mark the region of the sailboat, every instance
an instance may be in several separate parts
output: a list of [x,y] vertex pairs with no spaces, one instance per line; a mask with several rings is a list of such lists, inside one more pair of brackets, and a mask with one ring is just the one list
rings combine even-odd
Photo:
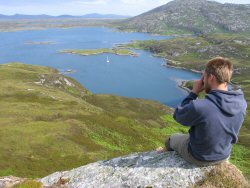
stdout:
[[108,56],[107,57],[107,63],[109,63],[110,62]]

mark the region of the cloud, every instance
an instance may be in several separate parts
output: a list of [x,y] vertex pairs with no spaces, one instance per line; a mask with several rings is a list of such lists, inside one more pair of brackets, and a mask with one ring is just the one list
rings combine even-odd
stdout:
[[145,0],[135,0],[137,1],[133,0],[121,0],[122,3],[127,4],[140,4],[148,2]]
[[[63,13],[60,14],[66,14],[81,15],[90,13],[115,14],[124,15],[128,15],[132,16],[140,14],[151,9],[159,6],[166,3],[167,2],[171,0],[157,0],[153,1],[149,0],[72,0],[72,1],[61,3],[55,6],[54,6],[56,10],[54,11],[53,15],[58,14],[59,10]],[[47,10],[51,9],[52,5],[49,6]],[[67,12],[62,12],[65,11],[66,10]]]
[[171,0],[156,0],[152,1],[146,0],[121,0],[121,1],[123,4],[132,5],[148,6],[149,6],[153,7],[165,4]]
[[108,3],[108,1],[106,0],[77,0],[79,1],[75,1],[71,2],[71,4],[75,4],[90,5],[103,5]]

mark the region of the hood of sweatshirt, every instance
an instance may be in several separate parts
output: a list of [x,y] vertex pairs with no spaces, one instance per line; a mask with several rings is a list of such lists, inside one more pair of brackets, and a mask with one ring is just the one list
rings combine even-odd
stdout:
[[231,116],[233,116],[240,113],[241,111],[245,116],[246,114],[246,112],[247,104],[243,94],[242,90],[238,89],[240,90],[222,91],[224,90],[212,90],[206,95],[206,99],[211,101],[213,103],[225,114]]

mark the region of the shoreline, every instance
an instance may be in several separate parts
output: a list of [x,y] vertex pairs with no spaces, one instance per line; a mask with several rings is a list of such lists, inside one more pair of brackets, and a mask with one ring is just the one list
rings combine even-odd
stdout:
[[[189,69],[184,67],[180,67],[171,65],[168,65],[167,62],[163,65],[161,65],[166,67],[168,68],[179,69],[195,73],[202,74],[202,71],[195,70],[193,69]],[[177,80],[177,83],[178,87],[185,91],[189,93],[191,92],[191,88],[190,90],[187,86],[186,88],[186,83],[189,81],[193,81],[191,80],[181,80],[179,83]],[[234,90],[242,89],[243,88],[239,85],[238,85],[232,81],[229,84],[229,88],[233,89]],[[166,59],[164,60],[168,61],[170,60]]]
[[171,65],[164,64],[166,65],[162,65],[169,68],[179,69],[191,72],[193,73],[202,74],[202,71],[200,71],[192,69],[188,69],[184,67],[180,67]]
[[171,68],[180,69],[195,73],[202,74],[202,71],[197,70],[193,69],[189,69],[182,66],[174,66],[173,60],[172,60],[165,58],[164,57],[165,62],[166,62],[164,66]]
[[[133,33],[143,33],[148,34],[152,36],[159,36],[166,37],[164,36],[173,37],[186,37],[195,35],[193,34],[165,34],[149,32],[145,32],[132,30],[132,31],[124,29],[126,30],[124,30],[119,28],[115,25],[112,25],[112,22],[117,20],[115,19],[110,19],[106,18],[100,19],[93,18],[94,21],[97,21],[96,25],[91,24],[81,25],[70,25],[66,26],[62,25],[52,26],[41,26],[35,27],[37,26],[29,27],[17,27],[6,29],[1,29],[0,27],[0,32],[7,33],[5,32],[10,32],[29,31],[43,30],[54,29],[70,29],[77,28],[96,27],[112,29],[114,32]],[[0,24],[3,23],[10,22],[19,23],[20,21],[24,21],[24,23],[30,20],[24,19],[20,19],[22,20],[16,19],[18,20],[12,19],[14,20],[0,20]],[[47,21],[46,19],[36,20],[31,19],[32,22],[33,21],[42,21],[42,23],[47,23],[43,21]],[[58,18],[59,21],[66,21],[70,21],[70,18],[69,20],[65,19],[66,20]],[[92,19],[84,18],[82,19],[82,20],[92,21],[90,20]],[[107,21],[107,23],[101,23],[102,20]],[[49,20],[48,18],[48,22],[54,21],[57,20],[57,19],[53,20]],[[78,18],[73,18],[74,22],[76,20],[78,21]],[[80,20],[81,20],[81,18],[79,19]]]
[[[171,65],[168,65],[167,62],[162,66],[168,67],[166,68],[171,68],[176,69],[188,71],[194,73],[202,74],[202,72],[197,70],[192,69],[188,69],[184,67],[179,67]],[[178,87],[183,90],[187,92],[188,93],[192,92],[191,91],[190,89],[186,87],[186,83],[189,81],[192,81],[190,80],[182,80],[181,82],[177,82]],[[165,61],[168,61],[166,58]]]
[[[39,31],[43,30],[56,29],[67,29],[82,28],[88,28],[99,27],[97,26],[70,26],[66,27],[44,27],[38,28],[40,27],[34,28],[36,27],[32,28],[19,28],[7,30],[4,30],[0,29],[0,33],[16,32],[27,31]],[[104,26],[99,26],[102,27]],[[108,26],[107,28],[109,28]]]
[[191,80],[184,80],[182,81],[180,82],[182,83],[178,83],[178,87],[187,92],[188,93],[192,92],[191,91],[190,89],[186,87],[186,83]]
[[132,30],[128,29],[117,28],[119,31],[129,33],[146,33],[151,35],[154,36],[165,36],[180,37],[185,37],[192,36],[196,33],[192,33],[191,35],[191,33],[175,34],[168,34],[160,33],[148,32],[144,31],[144,32],[143,31],[139,31],[131,29]]

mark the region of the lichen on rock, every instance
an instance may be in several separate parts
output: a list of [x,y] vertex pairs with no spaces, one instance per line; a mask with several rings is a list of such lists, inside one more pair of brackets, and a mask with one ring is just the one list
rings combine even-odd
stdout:
[[185,188],[189,187],[196,188],[233,188],[246,188],[250,186],[247,181],[237,167],[227,162],[221,163],[220,165],[205,167],[198,167],[187,162],[183,159],[175,152],[158,153],[155,151],[149,151],[151,152],[138,153],[116,158],[110,160],[100,161],[67,171],[61,172],[56,172],[42,179],[30,180],[26,178],[19,178],[11,176],[0,178],[0,187],[21,187],[54,188],[97,188],[131,188],[135,187],[140,188]]
[[210,172],[213,168],[212,166],[208,167],[198,167],[187,162],[183,159],[175,152],[158,153],[152,150],[151,152],[137,153],[104,161],[100,161],[68,171],[58,172],[41,179],[40,181],[46,186],[58,185],[61,180],[67,180],[66,186],[71,188],[84,187],[134,187],[152,187],[156,188],[167,187],[190,187],[201,181],[205,178],[206,174]]

